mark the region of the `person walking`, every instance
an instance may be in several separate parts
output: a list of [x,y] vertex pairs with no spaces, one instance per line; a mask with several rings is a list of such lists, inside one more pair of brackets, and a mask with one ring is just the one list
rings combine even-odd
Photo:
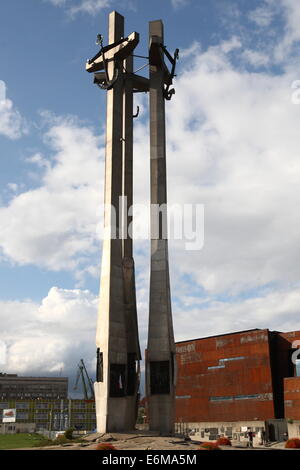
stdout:
[[253,448],[253,439],[254,435],[252,431],[250,429],[248,432],[248,447]]

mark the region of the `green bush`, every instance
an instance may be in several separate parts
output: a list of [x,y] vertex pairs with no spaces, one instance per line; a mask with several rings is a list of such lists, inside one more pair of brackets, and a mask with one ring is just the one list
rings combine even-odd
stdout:
[[68,428],[65,432],[64,434],[65,438],[71,440],[73,439],[73,435],[74,429],[72,428]]

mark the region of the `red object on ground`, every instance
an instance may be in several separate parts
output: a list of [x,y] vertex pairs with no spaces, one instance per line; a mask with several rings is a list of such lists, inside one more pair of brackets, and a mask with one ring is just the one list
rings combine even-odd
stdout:
[[204,442],[200,445],[199,450],[221,450],[216,443],[212,442]]
[[108,443],[100,443],[96,446],[95,450],[103,450],[107,451],[112,450],[117,450],[112,444]]
[[293,449],[291,448],[297,449],[295,448],[299,449],[300,447],[300,439],[298,438],[294,438],[290,439],[286,442],[285,447],[286,448],[288,448]]
[[230,439],[229,439],[226,437],[221,437],[217,440],[216,444],[219,446],[230,446],[232,445]]

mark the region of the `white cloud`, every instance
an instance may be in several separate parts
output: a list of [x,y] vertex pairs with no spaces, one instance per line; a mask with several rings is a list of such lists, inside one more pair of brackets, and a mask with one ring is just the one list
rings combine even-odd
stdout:
[[49,2],[51,3],[55,6],[64,6],[68,0],[44,0]]
[[[193,286],[200,293],[203,288],[211,296],[227,291],[237,293],[271,283],[297,282],[300,277],[300,266],[293,261],[299,254],[300,223],[297,208],[300,203],[298,185],[300,176],[298,131],[300,123],[299,107],[292,104],[290,88],[295,72],[290,70],[279,76],[263,73],[255,73],[237,69],[227,57],[233,46],[240,51],[239,42],[233,39],[229,48],[222,43],[203,52],[194,47],[190,50],[191,58],[183,50],[184,68],[176,80],[176,96],[167,104],[168,124],[168,175],[170,203],[205,203],[205,248],[198,253],[185,251],[182,242],[171,242],[171,264],[176,293],[183,276],[190,275]],[[52,161],[40,155],[34,155],[33,161],[44,167],[41,187],[15,196],[7,207],[0,208],[1,222],[0,241],[5,255],[16,262],[23,264],[34,264],[56,270],[63,269],[76,270],[79,283],[86,272],[97,272],[96,265],[91,266],[90,254],[98,260],[99,249],[96,228],[97,224],[102,227],[102,214],[98,211],[103,193],[103,170],[100,166],[100,152],[97,139],[88,128],[64,120],[53,124],[47,135],[47,141],[53,151]],[[148,124],[138,120],[135,127],[135,203],[149,202],[148,146]],[[145,265],[137,265],[137,269],[147,271]]]
[[[298,187],[300,176],[298,131],[300,124],[299,107],[292,104],[290,87],[296,72],[290,70],[279,76],[263,73],[253,73],[238,68],[231,63],[222,44],[202,52],[193,46],[190,60],[183,50],[184,64],[178,74],[175,85],[177,95],[167,104],[168,170],[169,203],[205,203],[205,248],[199,253],[184,251],[184,242],[170,242],[170,265],[172,270],[173,292],[178,298],[191,289],[194,295],[202,296],[203,289],[211,298],[224,292],[237,294],[272,283],[286,284],[298,282],[300,275],[299,264],[295,262],[299,255],[300,222],[297,208],[300,203]],[[135,164],[136,199],[145,201],[149,192],[149,175],[143,170],[147,164],[148,124],[136,127]],[[182,284],[183,276],[189,276],[190,284]]]
[[[65,7],[69,15],[72,17],[76,16],[79,13],[86,13],[94,16],[104,9],[109,7],[113,7],[114,5],[112,0],[43,0],[50,3],[55,6],[60,7]],[[172,7],[176,9],[184,7],[190,3],[190,0],[171,0]],[[132,4],[132,0],[123,0],[123,4],[132,9],[136,10],[136,6]]]
[[[62,375],[74,376],[78,361],[83,357],[92,377],[95,372],[95,335],[98,298],[86,290],[69,290],[52,287],[41,303],[26,301],[0,301],[0,321],[2,325],[0,343],[5,351],[5,360],[1,365],[4,372],[39,375],[59,374],[62,368]],[[299,289],[290,288],[285,291],[267,291],[261,295],[247,300],[234,303],[214,301],[205,306],[198,297],[192,298],[188,295],[181,298],[184,311],[173,307],[175,335],[176,341],[253,328],[266,328],[282,331],[291,331],[297,328],[300,297]],[[143,357],[147,334],[147,303],[145,295],[145,301],[138,304],[140,334]],[[191,309],[191,299],[194,307]]]
[[[176,95],[167,106],[168,128],[168,186],[170,203],[205,203],[205,246],[201,252],[186,252],[181,242],[170,242],[170,264],[172,272],[172,289],[177,339],[261,326],[286,330],[297,328],[298,282],[300,275],[299,255],[300,222],[298,213],[300,168],[299,159],[299,107],[292,104],[290,86],[300,70],[297,64],[289,67],[280,75],[245,71],[230,61],[229,56],[233,50],[256,65],[263,60],[257,51],[243,50],[239,38],[233,39],[204,51],[196,44],[181,54],[185,62],[175,82]],[[52,269],[77,269],[78,277],[85,271],[97,272],[96,266],[90,266],[89,254],[98,252],[95,225],[103,223],[97,210],[103,189],[103,171],[100,167],[101,154],[97,139],[89,129],[66,119],[53,123],[47,134],[47,141],[53,152],[52,159],[36,153],[31,160],[42,172],[41,187],[16,196],[7,206],[0,209],[1,228],[0,239],[4,253],[18,263],[32,263]],[[135,128],[135,202],[146,202],[149,198],[149,173],[148,124],[137,120]],[[137,245],[136,258],[139,310],[146,319],[149,258],[144,245]],[[265,285],[275,286],[262,295],[247,299],[249,290],[262,289]],[[247,300],[232,300],[231,294],[239,296],[242,292]],[[229,296],[228,302],[217,301],[221,293]],[[143,319],[141,329],[145,339],[146,323]],[[195,332],[195,324],[199,324],[199,334]],[[62,362],[52,362],[52,369]],[[54,296],[51,292],[51,309]],[[62,358],[67,353],[61,349]]]
[[253,10],[249,13],[249,19],[261,27],[266,27],[270,25],[272,23],[274,15],[274,11],[270,8],[269,2],[267,2],[264,7],[259,7]]
[[300,41],[300,33],[299,29],[300,15],[300,3],[296,0],[281,0],[280,4],[282,7],[282,11],[286,21],[284,36],[283,38],[279,43],[275,51],[275,56],[278,61],[284,61],[289,55],[292,48],[296,43]]
[[197,303],[197,299],[194,299],[195,303],[195,307],[191,309],[188,305],[186,311],[175,315],[175,335],[177,341],[214,335],[256,328],[266,328],[273,330],[286,332],[290,331],[299,330],[299,323],[298,318],[300,295],[299,289],[288,289],[285,291],[267,291],[263,295],[237,302],[230,302],[212,301],[206,308]]
[[86,13],[94,16],[94,15],[98,14],[101,10],[108,7],[112,4],[112,0],[44,0],[55,6],[60,7],[65,7],[67,11],[70,16],[74,16],[80,13]]
[[265,54],[262,53],[254,50],[245,49],[242,55],[242,58],[244,58],[246,62],[247,62],[254,67],[259,67],[268,65],[270,62],[270,57]]
[[53,287],[40,304],[29,301],[0,301],[1,342],[7,347],[6,364],[1,366],[5,371],[22,374],[59,373],[62,368],[70,374],[75,373],[75,368],[81,357],[85,359],[87,366],[93,364],[95,353],[95,332],[97,305],[97,297],[85,290],[66,290]]
[[236,49],[240,49],[242,46],[242,44],[239,38],[235,36],[233,36],[230,40],[224,41],[217,47],[220,48],[223,53],[227,54],[230,52],[231,52]]
[[89,128],[81,126],[71,119],[67,118],[62,120],[54,119],[50,128],[45,135],[45,140],[52,152],[51,159],[36,153],[30,160],[31,164],[37,165],[41,173],[41,183],[39,187],[21,193],[12,198],[6,207],[0,207],[0,244],[3,254],[8,258],[19,264],[33,264],[55,270],[81,270],[80,266],[85,264],[89,255],[99,251],[99,237],[96,230],[97,224],[102,222],[102,214],[100,209],[103,175],[100,168],[101,156],[98,139]]
[[[265,45],[267,53],[272,56],[272,61],[285,63],[290,59],[290,55],[294,46],[300,41],[299,23],[300,19],[300,4],[298,0],[264,0],[261,6],[250,12],[249,18],[260,27],[269,28],[267,31],[265,28],[265,34],[269,34],[272,33],[273,37],[271,42],[267,41]],[[283,21],[283,33],[279,33],[280,26],[277,25],[276,28],[270,29],[271,24],[276,17]]]
[[79,13],[87,13],[93,15],[94,15],[98,14],[101,10],[110,6],[111,4],[111,0],[81,0],[81,2],[74,5],[69,8],[69,12],[71,16],[75,15]]
[[4,82],[0,80],[0,135],[7,137],[14,140],[19,138],[29,130],[25,122],[20,113],[14,106],[12,101],[6,97],[6,86]]
[[171,0],[172,5],[175,9],[179,8],[184,7],[190,3],[190,0]]

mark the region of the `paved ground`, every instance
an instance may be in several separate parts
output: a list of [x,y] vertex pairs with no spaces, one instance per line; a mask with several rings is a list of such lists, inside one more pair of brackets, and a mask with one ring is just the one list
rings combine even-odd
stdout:
[[[134,432],[136,433],[124,434],[117,433],[107,434],[101,434],[97,433],[89,435],[85,438],[83,443],[73,443],[57,446],[31,448],[30,450],[94,450],[99,442],[108,442],[110,443],[119,450],[195,450],[199,449],[200,441],[184,441],[183,439],[176,437],[162,437],[150,432]],[[264,449],[266,450],[284,449],[284,443],[279,443]],[[243,450],[243,448],[232,446],[234,447],[223,446],[222,450]],[[252,450],[261,450],[265,448],[260,446]]]

